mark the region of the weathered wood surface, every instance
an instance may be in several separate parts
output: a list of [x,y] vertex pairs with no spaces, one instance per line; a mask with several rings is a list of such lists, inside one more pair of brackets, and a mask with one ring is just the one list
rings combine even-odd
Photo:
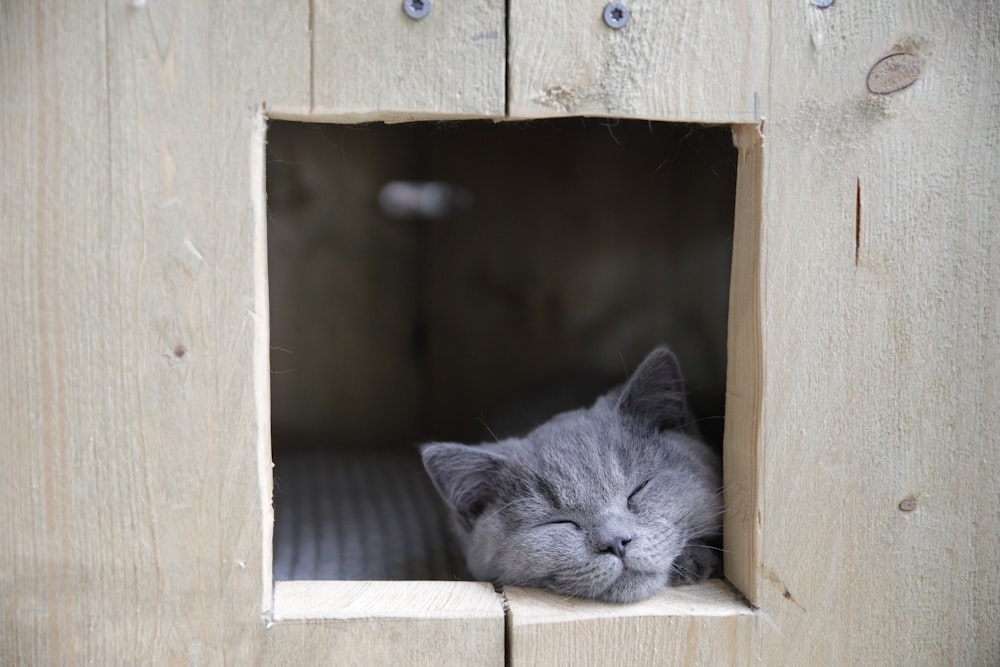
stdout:
[[275,584],[273,610],[270,617],[276,622],[331,619],[341,620],[366,619],[379,617],[409,619],[416,621],[427,619],[438,620],[457,619],[484,620],[503,623],[502,600],[491,584],[479,582],[435,581],[414,581],[402,586],[399,582],[381,581],[280,581]]
[[[763,377],[759,470],[757,593],[751,599],[768,615],[756,652],[765,664],[996,664],[1000,659],[1000,549],[1000,461],[997,446],[1000,423],[1000,225],[1000,4],[895,1],[875,4],[837,2],[827,11],[802,3],[772,7],[770,96],[766,103],[763,227],[761,236]],[[923,75],[911,86],[890,95],[872,94],[866,87],[867,72],[885,55],[910,52],[924,62]]]
[[505,107],[505,53],[506,49],[505,6],[503,0],[463,0],[459,2],[430,2],[430,13],[420,20],[410,19],[403,11],[401,2],[360,2],[353,0],[317,0],[311,4],[313,68],[312,73],[313,90],[310,115],[313,120],[361,121],[366,120],[407,120],[417,118],[503,116]]
[[[323,622],[266,626],[266,462],[256,456],[267,435],[262,393],[261,272],[260,136],[262,104],[287,116],[356,114],[358,107],[337,106],[331,83],[310,63],[325,41],[310,42],[309,4],[270,5],[150,2],[138,9],[122,4],[4,3],[0,8],[0,213],[9,233],[0,249],[0,344],[6,352],[0,383],[3,470],[0,474],[0,643],[5,661],[26,664],[287,664],[341,656],[336,627]],[[751,495],[756,533],[738,552],[755,615],[664,619],[695,661],[776,664],[995,664],[1000,660],[999,461],[1000,250],[996,223],[1000,188],[1000,5],[899,1],[869,5],[844,0],[823,11],[806,2],[748,8],[735,32],[683,30],[682,51],[662,60],[685,65],[669,75],[639,75],[695,101],[675,108],[625,87],[622,103],[556,107],[554,111],[729,122],[764,118],[759,255],[760,359],[732,358],[761,383],[758,445]],[[869,69],[893,51],[917,55],[923,68],[914,84],[887,95],[868,92]],[[371,621],[402,663],[431,662],[450,637],[447,623],[426,635],[416,654],[392,621]],[[531,626],[531,635],[510,637],[512,652],[545,644],[547,652],[587,639],[590,622]],[[534,77],[548,88],[598,81],[603,61],[574,46],[568,59],[592,74]],[[372,77],[372,109],[398,111],[389,79]],[[739,39],[737,74],[710,60],[713,48],[727,49],[726,34]],[[512,113],[544,113],[530,100],[512,68]],[[712,17],[739,11],[679,1],[662,10]],[[630,33],[652,54],[670,26]],[[472,113],[423,103],[414,112],[445,115]],[[617,621],[623,639],[650,626]],[[541,49],[537,67],[567,59]],[[511,31],[528,30],[514,2]],[[513,63],[531,52],[513,36]],[[344,42],[366,33],[344,23]],[[511,614],[529,610],[512,594]]]
[[[734,250],[730,375],[733,412],[728,418],[727,462],[728,529],[728,569],[764,619],[751,637],[752,656],[766,664],[994,664],[1000,655],[997,552],[1000,493],[995,433],[1000,425],[997,352],[1000,348],[1000,256],[996,219],[1000,186],[1000,75],[1000,13],[995,5],[956,8],[928,2],[868,6],[839,2],[826,11],[805,3],[771,12],[767,50],[773,70],[759,100],[760,148],[747,128],[737,132],[743,155],[741,187],[763,188],[760,210],[737,210],[751,224],[737,225],[737,242],[757,239],[760,251]],[[869,69],[894,51],[912,54],[924,64],[920,77],[910,87],[878,84],[877,90],[900,88],[889,96],[870,92]],[[515,624],[511,641],[514,656],[521,641],[559,653],[586,637],[532,627],[522,638]],[[565,78],[567,87],[600,71],[593,67]],[[513,81],[517,82],[518,34],[511,35]],[[529,57],[539,70],[557,58]],[[508,608],[516,619],[523,604],[514,598]],[[888,76],[912,77],[913,67]],[[657,114],[654,106],[628,114]]]
[[732,139],[739,148],[728,325],[727,384],[725,410],[727,427],[725,432],[723,464],[725,513],[724,518],[724,570],[727,579],[749,599],[757,599],[759,550],[757,509],[759,497],[759,460],[764,371],[761,270],[762,206],[764,163],[762,124],[735,126]]
[[308,4],[150,2],[138,9],[122,3],[3,3],[0,7],[0,162],[0,213],[6,233],[0,252],[0,340],[9,357],[0,376],[0,455],[5,463],[0,474],[0,651],[6,664],[253,664],[261,627],[263,515],[256,454],[258,437],[252,362],[255,330],[254,245],[250,168],[254,130],[265,99],[308,105]]
[[482,621],[429,620],[418,623],[393,617],[372,617],[348,624],[341,621],[306,621],[275,624],[266,631],[259,664],[272,665],[333,665],[349,667],[395,667],[402,664],[439,667],[466,667],[470,665],[497,667],[504,665],[504,621],[486,623]]
[[767,95],[768,45],[769,27],[767,5],[746,0],[712,0],[701,2],[664,2],[660,0],[629,0],[631,17],[624,29],[611,30],[602,18],[606,0],[567,2],[563,0],[511,0],[510,7],[509,113],[514,117],[541,117],[565,115],[593,115],[713,123],[753,123],[759,118],[761,97]]
[[570,599],[541,590],[509,587],[503,590],[510,610],[510,666],[534,665],[580,667],[616,664],[669,665],[684,664],[728,665],[749,663],[756,618],[742,597],[718,579],[694,586],[671,588],[650,600],[626,605]]
[[490,584],[467,582],[418,582],[290,581],[276,583],[272,621],[267,629],[264,653],[272,664],[397,665],[401,662],[461,667],[469,665],[504,665],[504,613],[502,600]]

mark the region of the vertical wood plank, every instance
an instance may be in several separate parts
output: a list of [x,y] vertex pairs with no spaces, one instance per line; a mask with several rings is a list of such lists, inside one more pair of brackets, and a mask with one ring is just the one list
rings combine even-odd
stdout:
[[503,116],[505,108],[505,54],[506,50],[505,3],[501,0],[465,0],[461,2],[431,2],[429,15],[417,21],[405,15],[401,2],[358,2],[350,0],[313,0],[313,102],[310,117],[345,122],[443,117]]
[[662,2],[658,0],[633,0],[626,3],[632,15],[624,29],[612,30],[603,19],[605,0],[566,3],[561,0],[512,0],[510,4],[510,61],[509,112],[514,118],[572,115],[593,115],[713,123],[756,123],[767,88],[768,13],[765,5],[748,1]]
[[[77,7],[59,14],[52,6],[5,3],[0,16],[0,101],[7,121],[0,125],[0,204],[8,236],[0,251],[0,307],[3,311],[0,340],[10,356],[0,377],[0,418],[5,434],[0,443],[4,464],[0,473],[2,577],[0,644],[6,654],[28,664],[69,664],[83,651],[87,606],[103,613],[109,605],[90,599],[100,588],[81,583],[103,569],[112,569],[116,561],[104,558],[102,541],[120,549],[125,518],[99,513],[99,498],[118,503],[137,487],[134,474],[116,474],[114,460],[99,466],[96,453],[103,439],[97,424],[126,433],[129,425],[119,411],[92,396],[92,387],[114,387],[116,380],[98,343],[126,335],[124,308],[118,300],[87,303],[85,288],[99,286],[86,279],[99,270],[110,280],[122,280],[115,258],[125,241],[112,224],[103,229],[77,223],[107,214],[106,192],[111,188],[106,144],[110,110],[105,104],[104,11],[100,6]],[[136,602],[135,580],[125,579],[116,599],[124,605]],[[149,565],[140,540],[136,540],[135,562]],[[121,650],[121,638],[108,633],[101,641]],[[77,62],[69,78],[59,68],[72,57]],[[100,321],[103,336],[80,334]],[[90,42],[72,39],[73,31],[94,36]],[[55,114],[54,109],[73,108],[73,117]],[[79,94],[88,84],[96,89],[89,97]],[[111,611],[112,628],[122,619]],[[147,637],[145,626],[134,629]]]
[[[761,492],[760,565],[757,602],[774,622],[761,629],[760,654],[764,664],[996,664],[1000,657],[998,544],[1000,540],[1000,461],[995,453],[1000,416],[999,374],[1000,232],[997,221],[1000,170],[1000,5],[899,2],[872,4],[838,2],[825,11],[805,3],[772,12],[773,73],[766,129],[765,210],[761,256],[765,321],[763,421],[760,452]],[[892,94],[873,94],[865,86],[869,70],[892,52],[914,55],[923,65],[913,85]]]
[[0,207],[12,241],[1,249],[3,345],[17,355],[0,378],[0,419],[6,431],[0,449],[5,462],[0,564],[3,587],[0,643],[5,657],[27,664],[251,664],[255,659],[262,598],[262,507],[256,456],[258,415],[253,393],[254,281],[250,162],[252,129],[270,96],[304,108],[308,102],[307,4],[274,7],[155,1],[143,7],[115,4],[5,3],[0,20],[1,106],[8,121],[0,129]]
[[764,315],[761,288],[760,256],[763,216],[762,203],[764,176],[763,124],[735,126],[733,136],[739,151],[728,326],[726,425],[723,460],[725,512],[724,518],[725,576],[752,602],[756,603],[759,553],[758,548],[759,457],[764,365],[762,328]]

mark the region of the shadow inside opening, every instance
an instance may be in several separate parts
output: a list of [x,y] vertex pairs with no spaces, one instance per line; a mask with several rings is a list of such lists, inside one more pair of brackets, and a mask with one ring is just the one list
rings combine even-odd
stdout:
[[429,441],[489,442],[492,432],[518,430],[562,410],[583,406],[627,376],[656,344],[668,343],[681,361],[693,410],[706,441],[721,453],[726,371],[726,341],[736,164],[729,128],[616,120],[575,118],[503,124],[479,121],[339,126],[276,122],[269,126],[267,151],[268,253],[271,352],[272,448],[275,470],[274,580],[305,579],[411,580],[463,578],[463,560],[449,537],[445,509],[422,469],[415,445]]

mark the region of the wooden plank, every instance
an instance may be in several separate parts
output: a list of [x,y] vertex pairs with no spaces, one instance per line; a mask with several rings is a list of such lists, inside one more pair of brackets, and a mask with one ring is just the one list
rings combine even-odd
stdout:
[[347,0],[316,0],[313,4],[313,101],[310,119],[340,122],[358,122],[368,120],[401,120],[448,117],[503,116],[505,107],[505,3],[501,0],[468,0],[461,2],[432,2],[430,13],[421,20],[412,20],[404,13],[401,2],[370,3]]
[[490,584],[467,582],[417,582],[289,581],[275,583],[273,622],[267,627],[265,648],[269,664],[416,665],[429,664],[462,667],[469,665],[504,665],[504,613],[502,600]]
[[[88,270],[104,254],[115,255],[123,236],[103,237],[118,230],[112,220],[103,230],[73,223],[108,213],[105,193],[110,187],[106,146],[110,111],[98,91],[86,97],[73,93],[87,81],[104,83],[106,58],[100,39],[89,43],[71,39],[69,24],[77,34],[99,35],[105,19],[101,8],[79,6],[55,20],[45,16],[43,7],[7,5],[0,16],[0,79],[4,92],[0,104],[10,122],[0,125],[0,205],[9,240],[0,248],[1,342],[12,356],[0,376],[0,418],[5,434],[0,446],[5,464],[0,472],[2,595],[0,599],[0,644],[6,657],[28,664],[66,664],[85,652],[85,608],[94,613],[110,612],[109,630],[100,638],[112,655],[122,639],[113,630],[123,618],[107,608],[112,601],[90,599],[95,590],[81,575],[113,569],[117,562],[97,547],[115,551],[124,546],[118,535],[122,520],[97,513],[99,499],[115,502],[134,487],[135,477],[118,475],[94,455],[101,426],[129,427],[113,408],[92,400],[89,385],[106,386],[116,380],[110,365],[101,364],[95,339],[73,334],[79,323],[101,324],[108,339],[125,332],[119,302],[85,303],[85,292],[64,290],[62,286],[86,287]],[[68,104],[91,122],[72,126],[51,110]],[[125,576],[117,599],[122,605],[133,597],[137,581]],[[90,171],[68,167],[81,155],[93,155]],[[59,71],[70,52],[78,64],[69,78]],[[102,267],[109,279],[118,278],[119,264]],[[148,564],[144,548],[136,553],[136,560]]]
[[404,619],[383,617],[365,619],[350,623],[336,622],[291,622],[275,624],[265,632],[261,664],[290,665],[343,665],[347,667],[396,667],[400,665],[463,667],[470,665],[497,667],[504,665],[504,645],[503,624],[482,621],[457,623],[453,620],[428,620],[416,623]]
[[662,2],[658,0],[633,0],[626,3],[632,15],[627,25],[618,31],[607,27],[603,18],[604,0],[569,3],[558,0],[512,0],[510,7],[510,61],[509,112],[512,117],[541,117],[567,115],[588,115],[715,123],[756,123],[767,88],[768,11],[764,5],[746,0],[712,0],[704,2]]
[[[773,622],[762,627],[759,651],[761,664],[997,664],[1000,659],[1000,565],[1000,458],[996,457],[1000,410],[997,380],[1000,375],[1000,228],[996,225],[1000,184],[1000,7],[995,3],[957,5],[900,1],[872,5],[838,2],[825,11],[804,3],[772,12],[772,56],[775,60],[764,143],[767,152],[761,261],[765,315],[763,417],[760,445],[760,564],[757,602]],[[924,71],[912,86],[890,95],[872,94],[866,87],[867,72],[884,56],[899,52],[916,55]]]
[[271,417],[269,294],[267,279],[267,211],[265,183],[265,166],[267,126],[263,114],[258,116],[250,131],[250,197],[253,220],[253,306],[251,312],[253,324],[252,374],[256,429],[253,451],[259,497],[258,515],[261,521],[259,551],[261,560],[259,597],[261,614],[266,614],[273,607],[274,477],[274,465],[272,456]]
[[470,620],[489,619],[502,625],[504,616],[502,600],[491,584],[479,582],[443,581],[275,581],[272,620],[276,622],[302,620],[339,620],[381,618],[403,618],[417,621],[425,619],[465,619]]
[[624,605],[566,598],[542,590],[510,587],[503,589],[508,603],[510,642],[509,665],[564,665],[576,667],[591,665],[627,664],[632,665],[733,665],[750,663],[751,636],[756,620],[750,607],[722,581],[714,580],[697,585],[672,588],[647,601]]
[[0,553],[0,644],[5,664],[254,664],[261,626],[262,508],[255,453],[258,419],[252,380],[254,323],[254,222],[251,210],[251,134],[261,115],[261,102],[273,96],[295,106],[308,103],[307,3],[267,8],[249,3],[152,2],[141,8],[122,3],[5,3],[0,11],[0,107],[8,120],[0,128],[0,209],[10,240],[0,250],[2,333],[4,348],[16,355],[0,375],[0,423],[4,424]]
[[[5,3],[0,10],[0,106],[8,120],[0,129],[0,211],[10,234],[0,249],[0,343],[7,352],[0,387],[3,470],[0,474],[0,643],[6,660],[31,664],[264,663],[270,657],[341,660],[357,646],[380,652],[372,636],[414,648],[429,660],[458,641],[445,625],[426,633],[384,618],[340,642],[337,625],[288,622],[264,632],[266,469],[261,381],[260,196],[251,156],[259,155],[262,101],[291,114],[309,111],[308,5],[265,6],[155,2],[142,7]],[[759,96],[759,109],[746,114],[761,71],[748,65],[732,107],[691,86],[731,70],[689,54],[671,61],[685,66],[650,79],[687,103],[672,106],[636,84],[618,90],[560,74],[536,89],[594,90],[615,103],[567,102],[549,113],[656,114],[658,118],[752,122],[765,114],[760,274],[763,315],[759,490],[755,615],[675,616],[523,624],[512,660],[564,652],[599,656],[610,645],[635,659],[642,643],[659,648],[653,659],[688,658],[706,663],[821,664],[994,664],[1000,660],[998,481],[1000,278],[996,193],[1000,190],[999,7],[896,1],[875,6],[838,2],[826,11],[805,3],[773,12],[763,27],[753,15],[735,34],[753,55],[780,64]],[[880,58],[897,51],[916,54],[924,67],[914,85],[885,97],[867,92],[865,75]],[[689,4],[683,16],[718,16],[729,10]],[[526,59],[540,70],[559,58],[541,50]],[[558,23],[546,25],[554,45],[568,42]],[[560,47],[581,63],[588,49]],[[360,112],[323,101],[330,113]],[[704,37],[724,46],[729,32]],[[656,51],[639,39],[638,55]]]
[[732,134],[739,150],[728,326],[727,359],[726,420],[723,461],[725,512],[724,519],[725,576],[753,603],[757,600],[758,527],[757,516],[759,493],[759,457],[763,382],[763,349],[762,328],[764,315],[761,290],[760,260],[764,166],[762,124],[735,126]]

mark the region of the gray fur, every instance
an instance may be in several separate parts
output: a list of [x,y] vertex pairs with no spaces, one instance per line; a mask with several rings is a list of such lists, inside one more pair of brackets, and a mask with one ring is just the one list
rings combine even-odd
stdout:
[[650,353],[626,385],[598,399],[591,408],[561,413],[523,436],[475,446],[437,443],[422,446],[423,463],[440,494],[454,511],[455,527],[472,577],[502,585],[545,587],[563,594],[624,603],[647,598],[668,585],[699,581],[714,573],[720,563],[716,550],[707,544],[720,535],[722,507],[718,459],[700,439],[690,417],[678,363],[666,346]]

